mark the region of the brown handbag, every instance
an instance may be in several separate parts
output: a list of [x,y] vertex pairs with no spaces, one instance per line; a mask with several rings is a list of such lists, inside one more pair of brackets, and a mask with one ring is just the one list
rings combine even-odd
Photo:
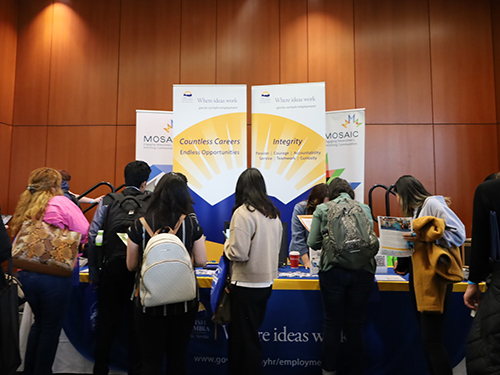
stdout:
[[71,276],[76,263],[81,236],[80,233],[63,229],[47,223],[41,220],[27,220],[23,224],[12,246],[12,251],[13,265],[24,270],[57,276],[67,277]]

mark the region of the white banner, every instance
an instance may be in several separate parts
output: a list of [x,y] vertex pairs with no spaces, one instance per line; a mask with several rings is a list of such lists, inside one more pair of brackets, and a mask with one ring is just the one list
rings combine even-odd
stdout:
[[173,112],[163,111],[136,110],[136,160],[141,160],[147,162],[150,166],[152,170],[148,183],[147,190],[153,190],[157,182],[164,174],[172,171],[173,161]]
[[336,177],[340,177],[348,181],[354,189],[356,200],[364,202],[364,180],[365,158],[365,108],[360,109],[326,112],[326,131],[325,133],[326,145],[327,177],[329,180]]
[[233,194],[237,179],[247,166],[246,140],[246,85],[174,85],[174,111],[176,118],[176,135],[174,139],[174,171],[183,173],[187,176],[190,188],[208,203],[214,205]]
[[260,86],[252,86],[252,166],[257,168],[264,174],[269,195],[274,196],[286,205],[291,201],[317,184],[325,181],[325,82],[313,83]]

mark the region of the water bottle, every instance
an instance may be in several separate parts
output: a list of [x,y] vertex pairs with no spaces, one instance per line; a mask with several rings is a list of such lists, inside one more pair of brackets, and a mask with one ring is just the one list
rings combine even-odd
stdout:
[[98,230],[97,237],[96,235],[95,241],[95,245],[98,246],[102,246],[103,242],[103,230]]

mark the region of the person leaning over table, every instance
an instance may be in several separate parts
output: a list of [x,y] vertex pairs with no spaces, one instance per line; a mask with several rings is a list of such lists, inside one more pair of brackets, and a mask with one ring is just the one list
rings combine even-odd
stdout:
[[[404,216],[413,216],[414,233],[403,234],[403,238],[409,242],[414,243],[415,251],[411,258],[399,258],[394,265],[395,272],[402,275],[410,273],[409,282],[410,293],[419,319],[421,335],[424,349],[428,363],[429,372],[433,375],[452,375],[452,369],[448,353],[444,344],[444,337],[445,319],[452,290],[453,284],[444,281],[442,277],[434,277],[437,268],[430,267],[429,262],[425,263],[435,251],[442,251],[442,259],[455,251],[460,258],[459,247],[464,243],[466,235],[464,225],[458,217],[448,206],[449,199],[438,195],[432,195],[416,177],[409,175],[404,175],[397,180],[394,186],[394,191]],[[433,241],[429,240],[433,232],[437,233],[439,228],[437,224],[423,226],[417,230],[417,220],[424,222],[428,219],[436,219],[445,221],[441,237]],[[457,270],[461,281],[462,275],[462,268]],[[452,255],[447,260],[453,260]]]
[[[69,305],[72,287],[72,278],[55,276],[27,271],[19,271],[18,276],[25,294],[26,299],[34,314],[34,321],[29,333],[24,364],[24,375],[45,375],[52,374],[52,368],[58,345],[64,317]],[[89,223],[79,208],[64,196],[60,187],[62,179],[59,172],[51,168],[39,168],[30,173],[27,189],[21,194],[14,216],[10,224],[11,234],[16,235],[19,231],[24,221],[31,219],[41,219],[45,222],[60,228],[81,233],[81,243],[86,242]]]
[[278,276],[278,262],[282,233],[282,225],[279,211],[274,205],[267,194],[264,178],[257,168],[249,168],[242,173],[238,179],[235,194],[235,204],[230,224],[230,234],[224,245],[224,252],[230,261],[231,273],[230,300],[231,321],[229,325],[228,354],[228,375],[257,375],[262,373],[262,349],[258,331],[264,320],[268,300],[271,296],[273,280]]
[[[373,286],[376,267],[373,257],[362,269],[354,270],[342,268],[336,265],[319,263],[319,279],[323,305],[324,319],[323,328],[324,332],[322,362],[322,375],[336,375],[339,368],[349,367],[351,375],[360,375],[364,373],[364,355],[363,330],[366,310]],[[355,194],[351,186],[346,180],[339,178],[334,178],[329,185],[329,195],[330,203],[319,204],[314,212],[307,244],[313,249],[317,250],[321,249],[323,242],[323,233],[328,232],[327,226],[328,205],[336,203],[340,200],[354,200]],[[348,356],[340,356],[340,339],[342,330],[347,334]],[[373,228],[373,222],[370,208],[363,203],[359,203],[363,211]]]
[[[472,247],[470,255],[469,276],[468,286],[464,296],[464,302],[467,307],[478,312],[475,318],[469,335],[466,353],[467,374],[471,375],[494,374],[500,373],[500,319],[500,260],[490,261],[491,251],[493,247],[490,223],[490,212],[496,212],[497,219],[500,219],[500,179],[494,179],[481,183],[476,189],[473,204],[472,235]],[[478,283],[489,280],[486,294],[482,297]]]
[[306,268],[310,268],[309,249],[307,245],[307,238],[309,233],[298,217],[300,215],[312,215],[317,205],[328,201],[328,186],[324,183],[322,183],[314,186],[311,190],[307,200],[302,201],[296,204],[292,216],[292,221],[291,225],[292,229],[292,236],[289,247],[289,253],[292,251],[299,251],[302,262]]

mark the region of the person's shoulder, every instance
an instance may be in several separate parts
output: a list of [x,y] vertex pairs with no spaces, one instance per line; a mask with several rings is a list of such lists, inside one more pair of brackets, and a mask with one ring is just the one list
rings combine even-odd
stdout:
[[70,199],[63,195],[56,195],[49,200],[48,205],[53,206],[63,207],[64,208],[74,206],[74,204]]

